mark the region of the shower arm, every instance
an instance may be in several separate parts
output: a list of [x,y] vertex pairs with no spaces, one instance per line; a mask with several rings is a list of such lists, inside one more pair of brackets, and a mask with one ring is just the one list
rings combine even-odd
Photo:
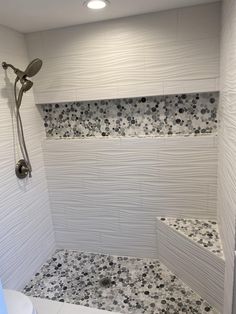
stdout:
[[18,80],[20,79],[20,80],[26,77],[26,73],[16,68],[11,64],[4,62],[3,61],[2,66],[5,70],[7,70],[9,66],[14,72],[17,76]]
[[17,69],[12,65],[4,62],[2,65],[5,70],[9,67],[13,69],[14,71],[14,73]]
[[14,73],[17,69],[12,65],[5,62],[4,63],[3,61],[2,66],[4,69],[5,70],[7,70],[8,67],[12,68],[14,71]]

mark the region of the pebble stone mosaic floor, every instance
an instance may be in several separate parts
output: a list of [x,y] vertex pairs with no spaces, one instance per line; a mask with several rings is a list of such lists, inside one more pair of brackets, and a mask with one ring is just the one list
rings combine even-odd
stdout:
[[44,264],[40,270],[24,289],[24,293],[29,296],[45,298],[58,301],[70,303],[111,311],[123,313],[141,314],[176,313],[217,313],[207,302],[194,292],[157,260],[114,256],[63,250],[58,250],[49,261]]
[[166,218],[159,218],[162,222],[179,232],[190,238],[216,255],[221,258],[224,258],[222,243],[221,242],[217,222],[213,220],[186,219]]

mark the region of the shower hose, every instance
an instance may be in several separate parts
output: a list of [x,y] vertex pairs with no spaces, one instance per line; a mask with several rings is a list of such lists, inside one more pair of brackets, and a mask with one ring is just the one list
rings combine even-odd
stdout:
[[32,177],[32,169],[30,160],[27,149],[25,141],[24,133],[21,116],[20,113],[20,108],[22,100],[23,94],[23,88],[21,88],[17,98],[17,84],[18,80],[16,78],[14,86],[14,93],[16,108],[16,116],[17,132],[18,140],[20,148],[23,158],[25,161],[27,165],[29,173],[29,177]]

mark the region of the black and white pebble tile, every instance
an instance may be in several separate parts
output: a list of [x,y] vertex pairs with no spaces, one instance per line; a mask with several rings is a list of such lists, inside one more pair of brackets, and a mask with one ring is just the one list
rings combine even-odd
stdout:
[[157,260],[114,256],[89,253],[81,253],[76,251],[58,250],[48,262],[44,264],[40,270],[30,282],[28,283],[23,292],[29,296],[45,298],[58,301],[70,303],[111,311],[130,314],[155,314],[164,313],[168,314],[177,313],[212,313],[217,313],[210,305],[194,292]]
[[214,220],[192,219],[186,219],[180,218],[182,219],[170,218],[159,218],[161,221],[177,231],[185,235],[221,258],[225,258],[224,257],[223,249],[221,241],[217,222]]
[[219,92],[212,92],[210,93],[202,93],[171,95],[136,98],[77,102],[46,104],[40,106],[42,112],[47,138],[77,138],[100,137],[130,137],[161,136],[184,135],[204,135],[217,132],[217,110],[219,99]]

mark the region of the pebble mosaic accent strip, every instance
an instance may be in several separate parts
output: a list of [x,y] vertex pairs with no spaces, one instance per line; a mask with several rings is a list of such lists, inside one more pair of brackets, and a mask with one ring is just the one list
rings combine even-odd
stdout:
[[202,135],[217,132],[217,110],[219,99],[219,92],[212,93],[188,94],[124,99],[94,101],[88,102],[79,102],[55,104],[48,104],[42,105],[42,111],[47,138],[74,138],[97,137],[131,137],[185,135]]
[[212,220],[185,219],[167,218],[157,218],[167,225],[183,234],[207,249],[221,258],[224,258],[223,247],[220,238],[217,222]]
[[48,262],[43,265],[41,269],[29,283],[25,288],[23,292],[29,296],[45,298],[58,301],[76,304],[115,312],[139,314],[143,313],[148,314],[166,313],[170,314],[175,313],[216,313],[214,309],[205,301],[174,275],[162,264],[158,260],[123,257],[105,255],[89,253],[80,253],[75,251],[59,250],[54,255]]

